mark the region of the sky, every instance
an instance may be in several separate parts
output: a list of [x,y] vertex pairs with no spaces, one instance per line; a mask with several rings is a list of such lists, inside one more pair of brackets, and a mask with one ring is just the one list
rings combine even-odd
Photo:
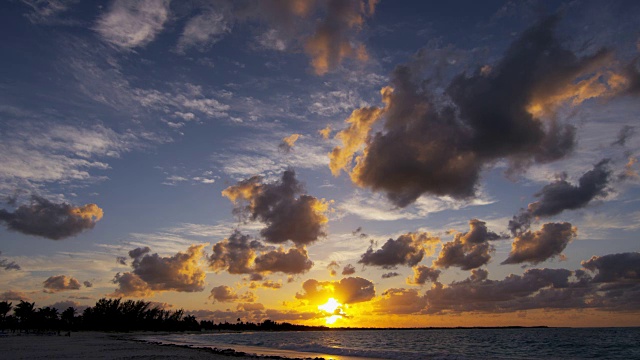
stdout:
[[470,1],[426,2],[381,0],[141,1],[9,0],[0,5],[0,243],[0,300],[81,310],[103,297],[141,300],[215,321],[282,321],[312,325],[387,327],[538,325],[561,326],[640,326],[640,178],[638,121],[640,86],[640,3],[633,1]]

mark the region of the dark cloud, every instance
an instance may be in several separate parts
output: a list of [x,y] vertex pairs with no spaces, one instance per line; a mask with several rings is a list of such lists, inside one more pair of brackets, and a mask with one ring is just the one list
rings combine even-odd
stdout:
[[55,292],[71,290],[76,290],[80,289],[81,285],[79,281],[72,277],[68,277],[65,275],[60,275],[56,276],[52,276],[46,279],[43,283],[44,288],[46,292],[55,293]]
[[577,229],[567,222],[561,223],[545,223],[540,230],[533,232],[529,230],[518,235],[514,240],[512,244],[512,249],[508,257],[502,264],[519,264],[524,262],[528,262],[532,264],[537,264],[553,257],[561,256],[561,253],[566,247],[577,235]]
[[65,300],[63,301],[59,301],[49,305],[49,307],[57,309],[59,313],[61,313],[66,310],[70,307],[72,307],[76,310],[76,314],[80,314],[89,306],[83,305],[79,303],[71,300]]
[[127,296],[138,297],[149,296],[161,291],[195,292],[204,291],[204,283],[206,275],[200,264],[203,255],[204,245],[191,245],[185,253],[179,252],[171,257],[162,257],[156,253],[151,254],[149,247],[134,249],[128,253],[133,260],[132,264],[133,272],[118,273],[112,281],[119,285],[113,296]]
[[392,239],[388,239],[380,249],[374,251],[372,246],[363,254],[358,262],[365,265],[375,266],[379,266],[385,269],[392,269],[399,265],[414,266],[423,260],[424,256],[433,252],[433,246],[441,240],[437,237],[433,237],[427,233],[408,233],[399,236],[396,240]]
[[214,302],[244,302],[246,303],[253,302],[257,299],[255,295],[251,292],[246,292],[241,295],[237,294],[231,287],[225,285],[221,285],[213,288],[209,297]]
[[396,277],[401,275],[400,273],[394,272],[387,272],[389,273],[384,273],[380,276],[384,279]]
[[590,259],[581,263],[582,266],[592,272],[598,272],[592,280],[597,283],[608,283],[622,281],[632,281],[636,282],[640,281],[640,253],[634,252],[632,253],[623,253],[600,256],[594,256]]
[[17,291],[10,290],[0,293],[0,300],[5,301],[15,300],[20,301],[20,300],[27,301],[31,301],[31,299],[26,293],[18,291]]
[[330,274],[332,277],[337,275],[337,270],[339,267],[339,263],[334,260],[335,261],[331,261],[327,266],[327,268],[330,272]]
[[324,225],[328,220],[324,214],[328,207],[328,203],[309,195],[303,194],[303,185],[296,179],[294,170],[285,170],[280,181],[269,184],[263,184],[261,177],[254,177],[240,182],[224,190],[221,194],[231,200],[236,206],[235,212],[248,217],[252,220],[260,220],[267,225],[260,233],[268,243],[280,244],[289,240],[298,246],[310,244],[325,236]]
[[420,265],[413,268],[414,274],[413,278],[408,278],[407,281],[408,284],[423,285],[428,282],[435,283],[438,279],[440,275],[441,271],[427,266]]
[[313,304],[322,304],[326,302],[328,298],[334,297],[340,304],[350,304],[369,301],[375,297],[375,288],[373,283],[366,279],[358,277],[349,277],[336,281],[318,281],[314,279],[306,280],[302,285],[304,292],[295,294],[297,299],[306,300]]
[[[638,265],[640,258],[640,253],[622,253],[595,257],[581,263],[589,271],[580,270],[572,271],[565,269],[528,269],[521,275],[510,274],[501,280],[489,280],[487,270],[475,268],[467,279],[453,282],[446,286],[437,282],[422,296],[414,289],[388,289],[374,304],[375,312],[390,314],[442,314],[481,313],[502,313],[533,309],[563,310],[568,309],[580,310],[588,308],[609,311],[636,311],[640,309],[640,304],[637,300],[640,293],[640,281]],[[589,272],[597,274],[594,278],[590,277]]]
[[[474,197],[482,169],[492,165],[498,159],[509,159],[512,171],[534,163],[544,163],[560,159],[571,152],[575,143],[575,128],[549,115],[559,106],[566,103],[577,104],[600,93],[581,91],[582,87],[599,87],[599,70],[611,60],[611,54],[604,51],[582,58],[563,48],[554,35],[555,17],[542,22],[524,32],[507,50],[504,56],[489,72],[478,69],[475,73],[457,75],[446,88],[447,101],[436,101],[427,81],[421,77],[423,66],[418,56],[415,64],[397,66],[391,75],[391,86],[382,90],[385,108],[365,108],[356,110],[347,121],[351,126],[335,135],[344,145],[335,148],[331,155],[331,167],[335,176],[342,169],[348,170],[359,148],[364,145],[365,149],[350,171],[351,180],[357,185],[384,192],[395,205],[402,207],[412,203],[423,194],[447,196],[459,199]],[[383,130],[367,137],[374,123],[380,118],[384,119]],[[580,78],[588,78],[587,83],[577,82]],[[362,110],[367,110],[368,116],[361,116]]]
[[624,125],[620,130],[617,137],[615,141],[611,143],[612,147],[614,145],[625,146],[626,142],[634,135],[635,135],[635,127],[633,126],[628,125]]
[[503,236],[488,230],[485,222],[473,218],[469,223],[470,230],[465,233],[456,233],[453,241],[444,244],[438,258],[433,262],[436,267],[448,268],[452,266],[459,267],[463,270],[468,270],[477,268],[488,263],[491,258],[491,254],[494,250],[493,246],[488,241],[503,239]]
[[343,269],[341,274],[344,276],[352,275],[355,274],[356,270],[354,266],[350,264],[347,264]]
[[93,287],[93,284],[89,281],[84,281],[83,284],[85,287],[89,288]]
[[303,248],[291,248],[286,251],[280,249],[263,253],[254,259],[254,270],[263,273],[269,273],[278,272],[286,274],[301,274],[310,270],[314,263],[309,259],[307,250]]
[[[9,270],[21,270],[21,268],[18,264],[13,261],[9,261],[8,259],[0,259],[0,268],[1,268],[8,271]],[[0,255],[1,257],[2,253],[0,250]]]
[[208,259],[211,268],[215,271],[225,270],[232,274],[249,274],[253,273],[252,264],[253,260],[256,256],[256,251],[265,248],[258,240],[252,240],[251,236],[243,234],[236,230],[229,238],[219,242],[213,246],[213,252]]
[[208,258],[210,267],[215,271],[220,271],[225,270],[232,274],[250,274],[253,279],[257,279],[258,275],[262,278],[265,274],[277,272],[288,274],[301,274],[306,272],[312,268],[313,262],[309,259],[307,250],[303,247],[296,247],[285,250],[283,248],[273,249],[266,246],[259,241],[253,240],[250,236],[241,234],[239,231],[235,231],[229,238],[219,242],[213,246],[213,252]]
[[123,256],[117,256],[116,259],[116,263],[120,264],[121,265],[127,265],[127,257]]
[[519,214],[514,216],[510,221],[508,226],[514,236],[528,229],[533,219],[537,217],[547,217],[559,214],[566,210],[572,210],[582,208],[588,205],[591,201],[597,197],[606,195],[606,188],[611,177],[611,170],[608,168],[609,160],[605,159],[595,164],[593,169],[588,171],[580,177],[577,185],[573,185],[566,181],[566,174],[562,178],[554,182],[543,187],[541,191],[535,195],[539,200],[528,205],[527,209],[523,209]]
[[0,222],[4,224],[9,230],[19,232],[25,234],[43,237],[54,240],[59,240],[77,235],[86,230],[91,229],[95,226],[96,222],[102,218],[104,212],[95,204],[89,204],[78,207],[65,203],[56,204],[44,198],[33,195],[30,204],[20,206],[12,212],[4,209],[0,209]]

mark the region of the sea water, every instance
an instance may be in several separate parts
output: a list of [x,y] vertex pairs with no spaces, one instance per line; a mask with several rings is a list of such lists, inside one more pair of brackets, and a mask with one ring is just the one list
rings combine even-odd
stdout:
[[640,328],[518,328],[514,329],[432,329],[398,330],[348,330],[281,332],[206,333],[196,334],[172,334],[144,336],[143,340],[172,344],[202,347],[232,348],[241,351],[266,355],[278,355],[286,357],[298,357],[302,354],[308,354],[311,358],[322,354],[326,358],[341,359],[354,357],[409,360],[416,359],[640,359]]

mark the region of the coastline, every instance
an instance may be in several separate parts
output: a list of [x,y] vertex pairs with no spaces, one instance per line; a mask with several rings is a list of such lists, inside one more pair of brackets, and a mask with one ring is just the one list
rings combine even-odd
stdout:
[[0,345],[3,359],[150,359],[214,359],[227,360],[233,358],[260,359],[283,359],[292,360],[305,359],[365,360],[367,358],[361,358],[289,351],[282,351],[273,349],[244,346],[238,346],[218,348],[197,347],[189,345],[170,344],[140,339],[146,335],[157,334],[144,332],[132,333],[79,332],[74,332],[71,337],[55,335],[16,334],[0,337]]

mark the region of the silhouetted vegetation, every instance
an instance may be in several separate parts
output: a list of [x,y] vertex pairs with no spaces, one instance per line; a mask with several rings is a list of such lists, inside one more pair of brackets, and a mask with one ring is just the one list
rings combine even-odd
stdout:
[[[217,323],[209,320],[198,321],[194,315],[184,315],[184,309],[172,311],[153,306],[151,302],[141,301],[102,298],[96,302],[95,306],[86,308],[80,315],[74,307],[69,307],[60,314],[57,309],[51,307],[35,308],[35,304],[23,301],[14,306],[11,302],[4,301],[0,303],[0,330],[10,329],[12,331],[43,333],[86,330],[101,331],[195,331],[208,330],[243,331],[247,330],[257,331],[323,330],[327,327],[315,327],[275,322],[267,319],[261,323],[243,322],[238,318],[236,323],[222,322]],[[13,315],[8,314],[13,308]]]

